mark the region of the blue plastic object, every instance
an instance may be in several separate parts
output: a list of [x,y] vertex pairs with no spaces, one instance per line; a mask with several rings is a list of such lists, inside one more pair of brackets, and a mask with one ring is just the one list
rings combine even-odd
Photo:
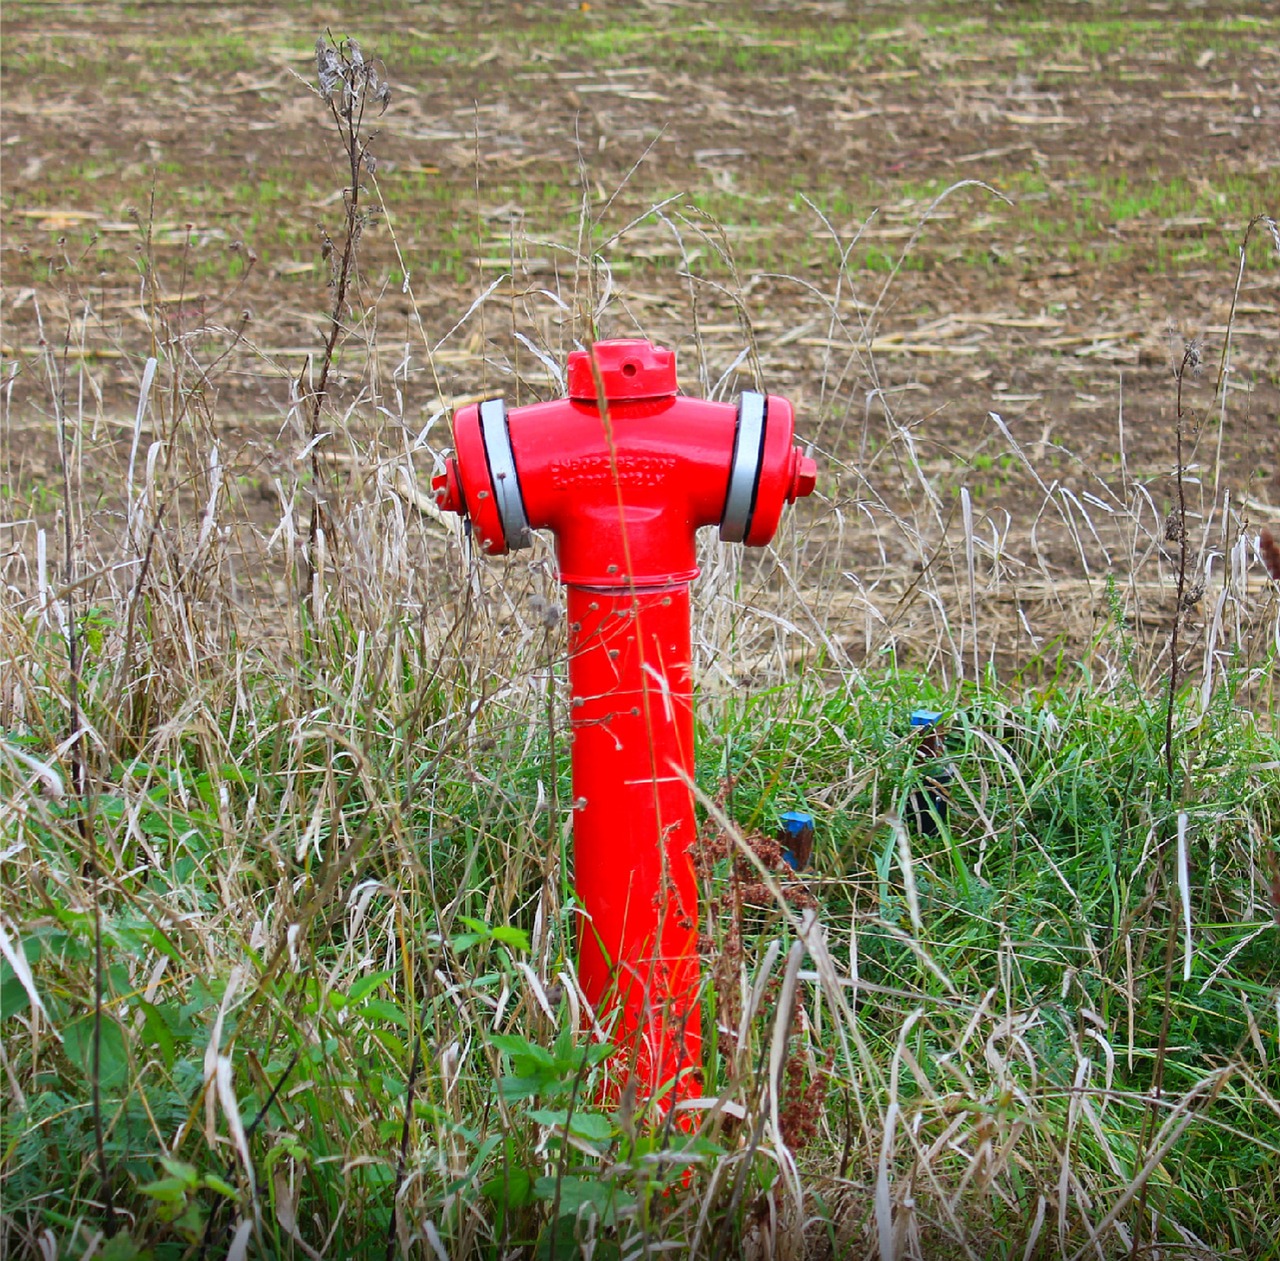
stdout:
[[815,817],[804,811],[787,811],[780,816],[780,829],[778,839],[781,846],[783,859],[792,870],[799,871],[807,867],[812,855]]
[[906,823],[912,832],[925,836],[938,836],[939,822],[947,819],[949,800],[948,788],[955,776],[955,769],[946,758],[943,730],[938,726],[942,717],[941,712],[918,708],[910,713],[910,726],[917,740],[916,754],[923,780],[922,786],[911,793],[906,803]]

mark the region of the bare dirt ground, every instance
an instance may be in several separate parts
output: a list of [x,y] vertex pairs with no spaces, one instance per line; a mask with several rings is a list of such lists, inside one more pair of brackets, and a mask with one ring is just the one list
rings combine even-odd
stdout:
[[[319,348],[329,300],[325,241],[341,227],[341,156],[309,81],[315,36],[327,27],[384,59],[395,99],[377,126],[378,186],[387,212],[366,228],[335,403],[362,402],[358,423],[416,436],[444,406],[500,389],[526,400],[553,391],[546,373],[513,335],[520,331],[558,359],[588,330],[582,311],[613,285],[594,328],[598,335],[644,334],[678,347],[686,389],[734,392],[751,378],[738,353],[753,339],[765,386],[790,395],[829,472],[802,522],[823,547],[825,576],[856,568],[863,582],[902,600],[932,549],[959,528],[961,486],[999,553],[1036,555],[1035,582],[1058,581],[1035,642],[1081,615],[1134,523],[1121,508],[1144,496],[1154,523],[1173,501],[1175,362],[1187,338],[1202,339],[1203,372],[1184,382],[1190,464],[1253,525],[1280,514],[1280,243],[1256,225],[1235,304],[1225,408],[1214,396],[1245,230],[1253,216],[1280,212],[1280,22],[1268,4],[1246,11],[1214,1],[1194,6],[1088,3],[1013,6],[868,4],[700,5],[378,5],[350,29],[326,6],[6,4],[1,135],[4,413],[0,465],[11,521],[52,522],[57,508],[57,407],[86,416],[88,498],[106,511],[116,504],[144,360],[159,339],[208,369],[197,418],[233,473],[246,513],[268,530],[279,509],[271,481],[296,453],[289,392]],[[862,517],[911,514],[922,494],[936,509],[907,532],[858,531]],[[1049,494],[1070,495],[1080,507],[1047,514]],[[954,192],[920,225],[943,188],[981,179]],[[13,524],[0,553],[23,545]],[[489,300],[453,331],[491,283]],[[1088,615],[1067,638],[1088,640]]]

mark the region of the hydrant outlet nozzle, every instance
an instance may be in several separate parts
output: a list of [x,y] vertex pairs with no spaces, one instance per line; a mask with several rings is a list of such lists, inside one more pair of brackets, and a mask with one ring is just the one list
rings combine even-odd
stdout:
[[456,462],[452,457],[445,460],[445,471],[433,477],[432,488],[436,503],[442,511],[449,511],[460,514],[464,513],[465,507],[461,490]]
[[817,475],[817,462],[810,457],[802,454],[796,449],[791,485],[787,498],[787,502],[793,502],[798,498],[809,496],[815,490]]

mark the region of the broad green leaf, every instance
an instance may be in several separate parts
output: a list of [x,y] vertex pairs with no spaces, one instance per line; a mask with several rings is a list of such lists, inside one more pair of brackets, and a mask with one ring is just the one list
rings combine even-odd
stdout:
[[121,997],[130,994],[133,989],[133,985],[128,968],[122,962],[109,965],[106,969],[105,981],[107,991]]
[[[570,1219],[562,1216],[557,1223],[544,1224],[529,1261],[576,1261],[585,1254],[578,1240],[576,1224]],[[594,1241],[590,1254],[592,1261],[621,1261],[622,1253],[618,1244],[610,1238],[601,1239],[597,1237]]]
[[160,1157],[160,1164],[171,1177],[181,1179],[189,1188],[194,1190],[198,1183],[199,1177],[197,1169],[191,1164],[167,1157]]
[[124,1233],[114,1236],[106,1241],[95,1255],[96,1261],[150,1261],[152,1254],[149,1250],[143,1248],[132,1240]]
[[491,1035],[490,1042],[498,1049],[509,1055],[518,1074],[525,1075],[541,1070],[556,1071],[561,1065],[545,1048],[514,1035]]
[[522,952],[528,952],[530,948],[529,934],[524,930],[511,926],[501,926],[492,930],[492,938]]
[[3,970],[8,972],[8,976],[0,982],[0,1020],[24,1013],[30,1007],[30,999],[24,984],[5,966]]
[[176,1045],[173,1031],[164,1011],[154,1004],[140,998],[136,1000],[139,1009],[144,1013],[143,1035],[144,1043],[158,1047],[166,1067],[172,1067],[176,1054]]
[[543,1074],[532,1075],[507,1075],[499,1079],[499,1090],[504,1100],[514,1102],[548,1092],[548,1087],[555,1084],[556,1079]]
[[243,785],[251,785],[259,782],[260,777],[253,769],[234,762],[219,763],[218,773],[222,778]]
[[198,1243],[203,1236],[207,1221],[207,1210],[203,1202],[197,1199],[189,1202],[183,1213],[173,1219],[172,1225],[176,1232],[188,1243]]
[[[562,1215],[576,1216],[585,1208],[594,1209],[607,1225],[612,1225],[619,1212],[634,1207],[636,1199],[606,1182],[573,1176],[565,1176],[559,1180],[559,1210]],[[555,1201],[557,1180],[553,1175],[537,1178],[533,1191],[537,1198],[549,1202]]]
[[[468,1173],[473,1178],[490,1155],[502,1140],[502,1136],[498,1134],[491,1134],[479,1142],[479,1146],[473,1158]],[[472,1141],[480,1139],[478,1131]]]
[[518,1166],[500,1171],[482,1185],[481,1190],[483,1195],[494,1203],[510,1208],[520,1208],[530,1203],[533,1197],[533,1180],[528,1172]]
[[359,1013],[362,1017],[392,1022],[405,1029],[409,1029],[409,1022],[407,1017],[401,1009],[393,1003],[382,999],[369,998],[365,1000],[359,1009]]
[[402,1040],[385,1028],[374,1028],[369,1031],[372,1038],[389,1052],[392,1058],[398,1062],[404,1062],[406,1053],[404,1044]]
[[[104,1012],[102,1016],[99,1044],[99,1083],[104,1090],[115,1090],[125,1083],[128,1077],[129,1065],[124,1033],[114,1019]],[[64,1048],[68,1056],[82,1071],[87,1079],[91,1074],[93,1063],[93,1038],[94,1016],[90,1013],[71,1022],[64,1030]]]
[[201,1181],[204,1186],[229,1199],[238,1199],[238,1190],[217,1174],[207,1173]]
[[216,809],[217,805],[217,790],[208,773],[200,773],[194,778],[193,786],[200,799],[209,807]]
[[170,940],[167,934],[160,928],[147,924],[138,930],[140,938],[145,941],[154,949],[165,955],[175,962],[182,962],[181,951]]
[[572,1133],[594,1141],[607,1141],[613,1136],[614,1128],[609,1118],[601,1114],[588,1111],[574,1111],[570,1120],[568,1109],[536,1109],[529,1112],[530,1118],[540,1124],[565,1128],[566,1124]]
[[391,970],[383,970],[361,978],[351,985],[347,993],[347,1000],[351,1003],[360,1002],[386,981],[396,974]]
[[184,1179],[176,1177],[167,1177],[142,1185],[137,1188],[140,1193],[162,1202],[178,1203],[185,1199],[187,1193],[190,1188]]

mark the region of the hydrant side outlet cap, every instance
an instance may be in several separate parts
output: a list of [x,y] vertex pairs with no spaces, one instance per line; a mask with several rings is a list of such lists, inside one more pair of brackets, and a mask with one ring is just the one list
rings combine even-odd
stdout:
[[[596,342],[592,348],[604,396],[608,403],[675,396],[677,390],[676,360],[674,351],[641,339],[616,339]],[[600,391],[588,351],[574,351],[569,356],[567,366],[568,395],[572,400],[594,404],[598,403]]]

